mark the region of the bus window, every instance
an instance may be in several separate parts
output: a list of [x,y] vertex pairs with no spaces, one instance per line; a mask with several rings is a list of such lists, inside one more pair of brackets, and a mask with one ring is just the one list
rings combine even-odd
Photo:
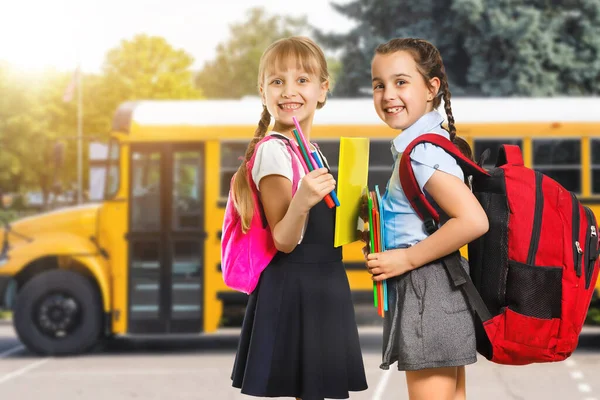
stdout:
[[174,181],[173,216],[173,229],[179,230],[186,229],[199,229],[201,226],[201,218],[203,214],[201,196],[201,187],[202,183],[201,174],[203,160],[201,152],[174,152],[174,162],[173,177]]
[[581,143],[580,139],[533,139],[533,168],[547,175],[557,181],[568,190],[575,193],[581,193]]
[[499,150],[501,145],[504,144],[516,145],[522,148],[522,139],[475,139],[473,153],[475,161],[478,162],[482,154],[486,149],[490,149],[490,154],[483,166],[484,168],[489,169],[493,168],[496,163]]
[[[380,193],[384,193],[387,181],[391,175],[391,167],[393,163],[393,158],[390,149],[391,144],[389,140],[370,140],[369,161],[369,179],[368,184],[370,188],[374,188],[374,185],[379,185]],[[319,141],[318,145],[328,162],[333,176],[337,181],[337,174],[339,162],[339,141]]]
[[133,152],[131,169],[132,173],[131,225],[131,229],[137,231],[143,231],[156,232],[160,231],[160,202],[161,160],[160,151],[148,151],[142,150]]
[[220,165],[220,197],[227,199],[229,191],[231,179],[241,164],[240,157],[244,157],[248,144],[247,142],[221,142]]
[[591,146],[592,180],[592,194],[600,194],[600,139],[591,139]]
[[320,140],[317,143],[321,151],[327,160],[332,174],[337,181],[337,176],[339,161],[339,140],[333,141]]
[[392,153],[391,152],[391,141],[386,139],[387,140],[370,140],[369,159],[369,173],[368,184],[370,189],[374,190],[375,185],[379,185],[379,190],[382,196],[385,193],[388,180],[391,176],[394,162]]
[[119,169],[120,148],[119,144],[116,140],[112,139],[109,144],[108,156],[107,165],[107,178],[105,188],[105,199],[110,199],[115,196],[119,188],[119,179],[120,167]]

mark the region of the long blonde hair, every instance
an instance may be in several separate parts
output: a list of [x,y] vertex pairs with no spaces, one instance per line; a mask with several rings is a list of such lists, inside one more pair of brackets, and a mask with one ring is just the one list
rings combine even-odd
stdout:
[[[329,81],[329,74],[325,57],[319,46],[307,37],[289,37],[274,42],[266,49],[260,59],[258,75],[258,88],[262,86],[266,75],[274,68],[285,70],[292,62],[296,62],[297,66],[309,73],[319,76],[321,82]],[[242,228],[244,233],[248,232],[253,215],[254,207],[248,175],[247,165],[253,154],[257,143],[264,138],[271,121],[271,116],[266,106],[263,105],[261,117],[253,137],[248,146],[243,160],[235,175],[232,188],[234,204],[242,222]],[[316,105],[318,109],[324,107],[325,101]]]

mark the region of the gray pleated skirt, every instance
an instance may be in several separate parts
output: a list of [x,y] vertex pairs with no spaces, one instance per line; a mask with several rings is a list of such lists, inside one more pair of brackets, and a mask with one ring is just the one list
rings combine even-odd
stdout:
[[[449,276],[443,264],[437,261],[400,276],[388,279],[388,311],[385,315],[384,324],[383,353],[381,369],[389,369],[390,365],[397,361],[399,370],[403,371],[467,365],[476,362],[476,347],[474,317],[463,292],[458,288],[454,288]],[[463,257],[460,262],[468,272],[468,262]]]

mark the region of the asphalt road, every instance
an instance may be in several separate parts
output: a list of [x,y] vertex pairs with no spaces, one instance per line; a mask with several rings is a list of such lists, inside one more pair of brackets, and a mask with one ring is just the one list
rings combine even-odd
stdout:
[[[250,399],[231,387],[229,378],[238,338],[238,329],[225,329],[214,335],[192,339],[152,340],[117,340],[109,345],[100,346],[90,353],[82,356],[64,358],[38,357],[27,351],[17,339],[10,325],[0,322],[0,391],[2,399],[85,400],[166,399],[170,400],[227,399]],[[496,365],[482,359],[467,368],[468,399],[489,399],[600,400],[600,328],[585,328],[580,339],[579,348],[569,360],[559,363],[512,367]],[[368,391],[352,394],[350,399],[407,399],[404,375],[395,370],[383,371],[379,369],[381,341],[381,328],[376,326],[360,327],[361,342],[369,386]]]

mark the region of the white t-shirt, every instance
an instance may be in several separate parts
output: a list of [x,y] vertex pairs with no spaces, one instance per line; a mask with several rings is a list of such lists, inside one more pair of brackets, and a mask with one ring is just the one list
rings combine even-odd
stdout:
[[[259,184],[260,180],[265,177],[271,175],[279,175],[284,177],[293,183],[293,173],[291,156],[287,148],[287,144],[283,140],[270,140],[260,145],[256,153],[255,161],[252,170],[252,178],[258,190],[260,191]],[[300,180],[305,174],[303,168],[298,164],[300,175]],[[296,156],[296,162],[300,162]]]
[[[259,187],[259,183],[261,179],[269,175],[279,175],[285,177],[293,183],[293,172],[290,153],[286,147],[288,145],[283,140],[270,140],[260,145],[257,151],[252,171],[252,178],[255,183],[258,190],[260,191]],[[300,185],[301,181],[305,174],[304,169],[301,167],[299,158],[294,154],[295,159],[298,163],[299,177],[298,188]],[[318,152],[323,160],[324,165],[329,166],[325,156]],[[282,134],[272,131],[269,135],[283,136]],[[311,143],[311,151],[317,151]]]
[[[265,177],[271,175],[279,175],[285,177],[293,184],[293,169],[291,156],[284,139],[280,140],[270,140],[260,145],[256,153],[255,161],[251,172],[252,178],[258,190],[260,191],[259,186],[260,180]],[[297,189],[299,188],[305,173],[302,166],[298,163],[299,178]],[[301,242],[306,228],[307,219],[305,223],[299,243]],[[324,165],[328,165],[327,161],[323,155],[319,152],[323,160]],[[269,135],[283,135],[277,132],[270,132]],[[293,154],[297,162],[301,163],[295,153]],[[313,147],[311,150],[314,151]]]

